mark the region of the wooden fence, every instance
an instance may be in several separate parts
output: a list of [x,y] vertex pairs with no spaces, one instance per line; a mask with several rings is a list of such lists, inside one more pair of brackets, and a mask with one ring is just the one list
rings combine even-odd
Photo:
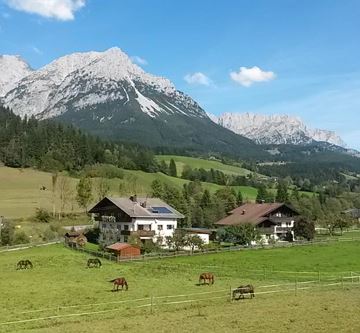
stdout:
[[[20,312],[15,310],[7,309],[7,313],[13,314],[16,317],[7,321],[0,322],[0,327],[11,327],[18,324],[32,323],[57,319],[64,319],[89,316],[108,313],[116,312],[118,316],[122,309],[130,309],[149,308],[151,314],[158,308],[165,306],[167,310],[174,310],[168,306],[202,303],[210,304],[210,301],[221,300],[235,304],[240,304],[241,300],[235,301],[233,298],[233,287],[226,289],[217,290],[185,294],[152,296],[141,298],[98,303],[84,304],[62,305],[40,309],[34,309]],[[323,290],[326,288],[330,288],[342,290],[346,288],[353,288],[360,287],[360,274],[355,275],[344,276],[335,280],[332,279],[319,281],[315,280],[305,281],[300,282],[296,280],[291,283],[287,283],[255,286],[255,291],[256,299],[263,296],[280,293],[289,293],[296,296],[301,292],[315,290]],[[66,313],[69,309],[74,312]],[[88,308],[88,311],[84,311],[83,308]]]
[[270,245],[236,246],[232,246],[209,249],[198,250],[192,251],[170,251],[144,254],[139,256],[134,257],[118,258],[110,253],[99,251],[95,251],[84,248],[75,247],[71,247],[72,249],[80,251],[97,257],[101,257],[113,261],[120,262],[141,261],[159,259],[177,257],[187,256],[202,255],[246,250],[266,249],[279,248],[302,246],[333,243],[339,242],[360,241],[360,237],[350,237],[348,238],[341,238],[320,240],[308,241],[280,242]]

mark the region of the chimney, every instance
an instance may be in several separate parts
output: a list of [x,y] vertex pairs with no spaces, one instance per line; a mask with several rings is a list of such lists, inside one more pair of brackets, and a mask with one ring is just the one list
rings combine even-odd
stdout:
[[242,210],[242,215],[245,215],[246,211],[244,210]]
[[137,195],[136,194],[132,196],[131,195],[129,199],[133,202],[136,203],[137,201]]

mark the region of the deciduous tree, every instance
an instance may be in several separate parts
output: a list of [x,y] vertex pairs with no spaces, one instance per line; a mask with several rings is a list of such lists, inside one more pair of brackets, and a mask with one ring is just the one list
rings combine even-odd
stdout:
[[82,177],[77,185],[77,196],[76,198],[78,203],[80,207],[84,208],[87,213],[87,208],[92,199],[92,182],[90,178],[88,177]]

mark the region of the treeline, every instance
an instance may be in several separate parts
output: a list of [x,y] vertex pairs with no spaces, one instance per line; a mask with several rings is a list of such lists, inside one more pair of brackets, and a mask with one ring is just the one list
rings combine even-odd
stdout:
[[310,183],[314,185],[318,185],[323,183],[329,180],[332,180],[340,183],[346,180],[345,176],[341,174],[341,170],[338,164],[313,162],[308,162],[304,163],[299,162],[295,163],[290,163],[278,165],[262,165],[258,167],[259,172],[269,176],[284,178],[290,176],[295,184],[301,187],[307,178],[310,182]]
[[174,207],[185,216],[185,217],[181,224],[181,227],[203,227],[212,228],[215,222],[226,216],[233,209],[242,204],[243,201],[242,192],[235,192],[234,188],[226,187],[218,190],[212,194],[206,189],[204,189],[199,181],[194,181],[184,185],[181,190],[175,187],[155,179],[151,185],[152,191],[151,195],[154,197],[159,197]]
[[[262,183],[253,176],[252,172],[246,176],[227,174],[219,170],[211,168],[209,171],[203,168],[193,168],[185,164],[180,176],[183,180],[184,179],[192,181],[196,181],[212,183],[224,186],[252,186],[257,187]],[[163,159],[159,165],[159,171],[173,177],[179,177],[175,161],[171,159],[168,165]]]
[[61,124],[53,121],[39,121],[34,118],[26,118],[22,119],[14,114],[8,109],[0,106],[0,161],[7,166],[12,167],[32,167],[48,171],[72,170],[82,170],[85,166],[99,163],[110,164],[122,168],[140,170],[151,172],[157,171],[158,167],[152,151],[135,145],[127,144],[119,144],[105,141],[91,135],[86,134],[73,126]]

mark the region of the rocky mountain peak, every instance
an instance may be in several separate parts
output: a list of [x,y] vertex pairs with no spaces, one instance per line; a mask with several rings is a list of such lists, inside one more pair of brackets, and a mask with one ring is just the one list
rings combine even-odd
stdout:
[[309,144],[315,141],[325,142],[339,146],[346,147],[345,143],[335,132],[321,129],[313,129],[309,127],[298,117],[288,115],[284,114],[280,115],[269,115],[249,113],[225,113],[219,116],[209,115],[213,121],[226,128],[231,130],[236,133],[251,139],[258,143],[265,144]]
[[5,96],[6,93],[16,86],[19,81],[23,78],[30,74],[32,70],[28,64],[18,55],[0,55],[0,97]]

